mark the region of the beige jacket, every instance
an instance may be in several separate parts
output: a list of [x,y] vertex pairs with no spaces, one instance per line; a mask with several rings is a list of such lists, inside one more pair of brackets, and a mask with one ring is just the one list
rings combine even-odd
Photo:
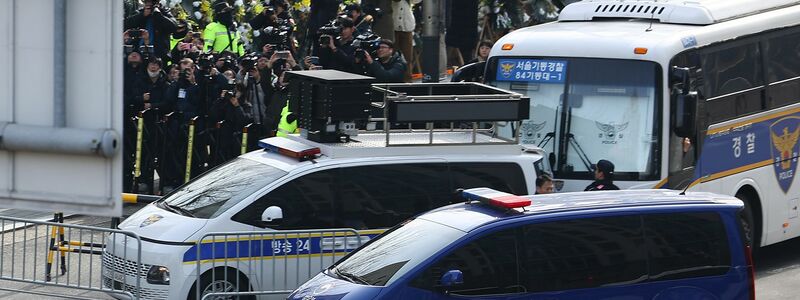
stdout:
[[404,32],[410,32],[414,31],[415,25],[415,19],[412,10],[412,5],[418,4],[423,0],[394,0],[392,3],[392,12],[394,23],[394,30]]

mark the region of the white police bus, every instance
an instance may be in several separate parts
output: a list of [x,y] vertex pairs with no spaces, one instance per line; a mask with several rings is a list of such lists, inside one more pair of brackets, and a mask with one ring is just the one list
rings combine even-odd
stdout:
[[748,237],[756,240],[755,246],[768,245],[800,235],[800,222],[797,203],[800,184],[794,186],[800,130],[800,2],[787,0],[753,1],[737,0],[675,1],[588,0],[568,5],[561,11],[558,21],[517,30],[501,38],[495,45],[486,66],[485,81],[491,85],[529,96],[531,100],[530,119],[521,126],[521,142],[539,145],[548,152],[555,177],[565,181],[562,191],[582,190],[592,180],[591,165],[601,159],[611,160],[616,166],[615,184],[623,188],[665,188],[715,192],[737,196],[747,204],[743,216]]

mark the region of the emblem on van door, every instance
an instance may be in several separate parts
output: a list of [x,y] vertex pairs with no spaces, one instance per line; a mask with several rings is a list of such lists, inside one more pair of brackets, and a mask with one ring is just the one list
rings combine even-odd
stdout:
[[798,145],[798,140],[800,137],[800,117],[791,116],[779,119],[770,126],[771,151],[773,162],[773,168],[780,187],[784,193],[787,193],[793,181],[794,175],[797,165]]
[[141,223],[139,227],[144,227],[152,224],[164,218],[163,217],[163,216],[155,214],[150,216]]
[[622,131],[624,131],[628,127],[629,121],[622,124],[608,123],[609,124],[602,123],[595,121],[596,127],[602,131],[597,137],[603,139],[602,144],[616,144],[618,139],[622,139],[623,137]]

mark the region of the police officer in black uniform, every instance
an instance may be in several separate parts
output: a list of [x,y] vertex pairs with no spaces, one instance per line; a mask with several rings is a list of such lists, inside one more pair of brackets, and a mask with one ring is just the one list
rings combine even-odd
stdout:
[[616,190],[620,190],[617,186],[613,184],[614,167],[613,163],[607,160],[601,159],[597,163],[594,167],[594,173],[595,181],[584,189],[586,191]]

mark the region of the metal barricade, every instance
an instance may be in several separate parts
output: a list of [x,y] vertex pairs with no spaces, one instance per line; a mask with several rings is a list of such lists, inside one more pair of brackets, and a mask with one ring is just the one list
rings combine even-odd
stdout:
[[219,296],[270,295],[281,295],[285,298],[291,291],[369,240],[370,236],[361,234],[353,229],[328,229],[324,230],[299,230],[289,231],[221,233],[207,233],[187,252],[196,254],[190,259],[196,262],[196,288],[190,295],[192,299],[215,299]]
[[[108,294],[135,299],[140,299],[142,277],[138,271],[128,275],[128,270],[142,269],[141,258],[141,240],[135,233],[119,230],[89,226],[37,221],[8,217],[0,217],[0,278],[2,290],[63,298],[80,299],[107,298]],[[113,256],[103,248],[127,245],[124,249],[119,249]]]

